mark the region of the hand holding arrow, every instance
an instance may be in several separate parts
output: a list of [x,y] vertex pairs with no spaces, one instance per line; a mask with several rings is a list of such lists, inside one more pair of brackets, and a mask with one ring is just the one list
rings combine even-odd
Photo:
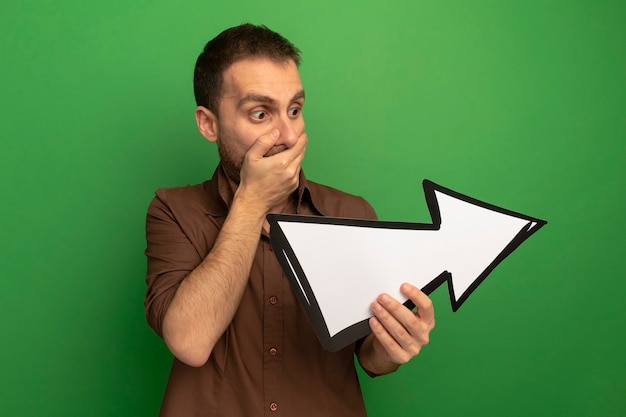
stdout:
[[[281,265],[306,312],[322,344],[327,350],[336,351],[369,333],[370,303],[384,291],[399,300],[406,300],[398,288],[406,280],[429,294],[447,280],[453,312],[457,310],[495,267],[524,241],[547,222],[488,204],[424,180],[423,185],[433,224],[392,222],[291,215],[268,215],[272,245]],[[404,303],[410,308],[415,306],[408,300]]]

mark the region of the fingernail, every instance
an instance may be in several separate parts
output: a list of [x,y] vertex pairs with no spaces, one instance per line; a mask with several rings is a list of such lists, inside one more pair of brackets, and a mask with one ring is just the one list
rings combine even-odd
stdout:
[[277,129],[273,129],[271,132],[271,134],[274,138],[278,138],[279,134],[278,130]]
[[379,299],[383,303],[385,303],[389,301],[389,296],[385,294],[382,294]]

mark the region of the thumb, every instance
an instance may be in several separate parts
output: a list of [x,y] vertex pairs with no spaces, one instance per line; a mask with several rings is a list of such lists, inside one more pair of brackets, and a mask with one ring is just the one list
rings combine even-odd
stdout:
[[273,129],[272,131],[259,137],[253,144],[250,148],[247,153],[248,156],[254,159],[258,159],[263,158],[266,153],[275,145],[279,136],[279,133],[277,129]]

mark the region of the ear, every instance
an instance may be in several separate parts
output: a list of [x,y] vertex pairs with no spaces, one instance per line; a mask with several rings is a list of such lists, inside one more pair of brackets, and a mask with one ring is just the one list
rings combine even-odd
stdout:
[[196,121],[199,132],[210,142],[216,142],[218,137],[218,127],[217,118],[214,113],[205,107],[201,106],[196,107],[195,115]]

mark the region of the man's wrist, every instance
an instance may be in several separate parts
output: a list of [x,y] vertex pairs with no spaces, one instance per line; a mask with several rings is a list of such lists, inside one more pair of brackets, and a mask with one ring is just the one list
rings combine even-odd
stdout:
[[252,220],[257,220],[262,221],[265,217],[269,210],[269,209],[260,199],[252,197],[244,191],[241,191],[241,186],[235,193],[229,212],[229,215],[243,215]]
[[357,355],[359,362],[363,370],[371,377],[379,376],[395,372],[400,366],[400,364],[391,361],[383,358],[381,356],[376,350],[375,344],[376,340],[376,336],[371,332],[358,346]]

